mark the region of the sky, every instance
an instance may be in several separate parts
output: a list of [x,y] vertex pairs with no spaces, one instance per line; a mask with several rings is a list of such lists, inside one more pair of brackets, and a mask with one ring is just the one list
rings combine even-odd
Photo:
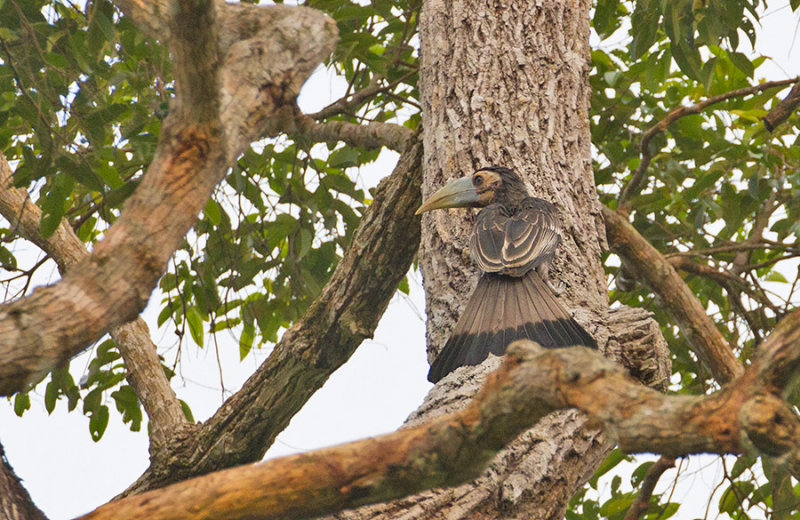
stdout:
[[[426,379],[428,366],[425,354],[424,295],[419,273],[409,274],[410,295],[395,295],[372,340],[366,340],[353,356],[302,409],[268,452],[267,457],[283,456],[395,430],[420,403],[431,386]],[[63,401],[49,417],[44,409],[43,390],[32,395],[32,407],[21,420],[13,412],[12,401],[0,400],[0,438],[9,460],[38,505],[52,520],[68,519],[87,512],[109,500],[137,478],[148,466],[147,441],[145,432],[130,432],[113,411],[107,432],[99,443],[92,442],[88,430],[88,419],[79,412],[67,413]],[[198,421],[209,417],[270,353],[261,349],[240,363],[238,357],[238,339],[229,332],[219,335],[220,347],[217,353],[212,344],[203,349],[183,346],[179,373],[172,383],[179,397],[189,403]],[[768,79],[782,79],[800,74],[798,15],[790,12],[787,2],[771,2],[762,21],[756,52],[772,57],[758,72]],[[714,504],[706,514],[705,507],[723,472],[718,456],[691,457],[681,470],[669,470],[661,479],[658,491],[673,489],[673,501],[686,502],[674,519],[714,517]],[[320,68],[302,90],[298,103],[305,112],[313,112],[339,98],[345,90],[344,80]],[[155,325],[161,298],[155,294],[143,316],[150,325],[152,337],[168,360],[176,356],[176,337],[168,326],[159,331]],[[375,163],[357,172],[363,187],[371,187],[391,172],[398,154],[387,150]],[[88,367],[88,355],[73,360],[73,375]],[[54,282],[58,277],[54,267],[40,283]],[[601,480],[600,493],[608,493],[609,482]],[[225,378],[220,381],[217,355]],[[625,468],[629,473],[638,463]]]

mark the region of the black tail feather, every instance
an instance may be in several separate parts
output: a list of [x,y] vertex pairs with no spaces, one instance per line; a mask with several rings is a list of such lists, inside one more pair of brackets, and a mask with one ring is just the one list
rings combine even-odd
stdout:
[[503,355],[508,345],[516,340],[525,338],[535,341],[546,348],[558,348],[581,345],[597,349],[596,341],[570,315],[558,301],[538,274],[532,270],[521,278],[487,273],[482,275],[456,327],[439,355],[432,365],[428,377],[429,381],[436,382],[460,366],[480,364],[490,354]]

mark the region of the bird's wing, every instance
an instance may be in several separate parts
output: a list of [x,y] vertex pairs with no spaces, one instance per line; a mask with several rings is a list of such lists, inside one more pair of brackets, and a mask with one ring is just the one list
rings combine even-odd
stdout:
[[530,197],[523,202],[520,209],[512,214],[500,205],[492,205],[480,211],[470,241],[471,252],[481,271],[519,276],[540,265],[548,262],[553,256],[560,241],[560,226],[554,206],[543,200]]

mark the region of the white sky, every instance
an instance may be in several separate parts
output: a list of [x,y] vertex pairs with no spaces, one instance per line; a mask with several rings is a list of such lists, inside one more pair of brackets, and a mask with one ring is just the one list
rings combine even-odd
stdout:
[[[395,296],[373,339],[364,342],[349,362],[335,373],[281,434],[267,456],[280,456],[395,430],[421,402],[431,385],[426,380],[427,368],[424,334],[424,298],[419,275],[410,277],[410,296]],[[43,391],[32,395],[32,407],[21,420],[15,416],[11,401],[0,401],[0,438],[9,460],[40,508],[53,520],[73,518],[104,503],[136,479],[148,466],[147,434],[130,432],[114,411],[103,439],[95,444],[88,433],[88,419],[78,411],[69,414],[61,401],[51,417],[44,410]],[[757,72],[769,79],[781,79],[800,74],[797,34],[798,19],[785,2],[773,2],[762,20],[757,52],[774,58]],[[192,346],[183,348],[180,374],[172,382],[179,396],[190,404],[197,420],[204,420],[218,408],[223,398],[213,341],[203,351]],[[660,491],[678,481],[672,501],[686,502],[674,519],[703,518],[712,490],[720,481],[722,471],[716,456],[692,457],[677,480],[675,470],[668,471],[660,482]],[[258,350],[241,364],[238,359],[238,338],[232,337],[219,350],[227,395],[238,389],[247,377],[269,353]],[[315,74],[301,93],[300,102],[304,111],[312,112],[341,97],[345,83],[322,69]],[[153,338],[168,359],[174,359],[176,339],[169,327],[155,331],[160,297],[154,297],[144,316],[153,331]],[[371,187],[392,170],[398,154],[386,151],[375,164],[361,170],[361,182]],[[73,360],[73,375],[88,364],[87,356]],[[714,502],[709,517],[717,510]],[[218,335],[222,344],[226,333]],[[58,279],[54,271],[50,280]]]

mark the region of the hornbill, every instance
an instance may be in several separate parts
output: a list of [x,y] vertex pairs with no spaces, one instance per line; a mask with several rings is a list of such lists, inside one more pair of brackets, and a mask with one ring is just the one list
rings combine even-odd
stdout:
[[596,342],[572,317],[558,301],[542,277],[560,242],[561,225],[554,205],[542,199],[529,196],[523,180],[510,168],[491,166],[477,170],[474,174],[453,181],[435,193],[417,210],[416,214],[436,209],[462,207],[481,207],[470,240],[471,254],[482,274],[453,332],[431,367],[428,378],[433,384],[460,366],[479,364],[491,354],[502,355],[513,340],[528,338],[549,349],[579,345],[597,348]]

